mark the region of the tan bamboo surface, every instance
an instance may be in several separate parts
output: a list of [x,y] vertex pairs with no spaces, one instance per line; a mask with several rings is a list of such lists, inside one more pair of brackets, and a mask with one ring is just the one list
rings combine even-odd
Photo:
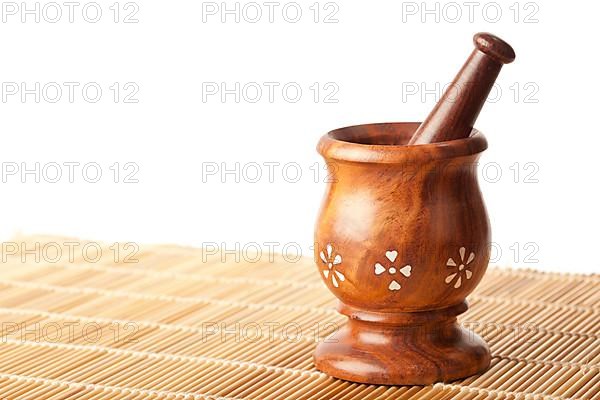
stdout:
[[[600,305],[600,277],[491,268],[470,301],[470,310],[460,318],[462,323],[486,338],[493,352],[492,367],[485,373],[455,382],[424,387],[391,387],[359,384],[333,379],[313,368],[312,353],[315,345],[345,320],[334,310],[335,299],[325,287],[310,258],[296,262],[264,253],[259,261],[249,254],[239,256],[223,253],[209,256],[198,249],[173,246],[140,246],[128,261],[124,257],[133,251],[121,249],[118,254],[104,243],[99,261],[90,249],[86,259],[82,255],[83,242],[61,237],[20,237],[3,247],[3,261],[0,273],[0,320],[3,324],[0,357],[0,399],[264,399],[488,399],[600,399]],[[52,248],[59,244],[64,252],[58,262]],[[66,242],[80,244],[71,257]],[[36,244],[40,245],[39,257],[36,261]]]

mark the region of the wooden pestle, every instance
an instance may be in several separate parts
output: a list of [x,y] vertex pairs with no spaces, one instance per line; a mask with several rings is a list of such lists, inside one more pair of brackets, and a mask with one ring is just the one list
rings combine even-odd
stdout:
[[479,33],[474,36],[474,43],[476,47],[464,65],[427,118],[415,132],[408,144],[412,145],[441,142],[469,137],[475,122],[486,100],[503,65],[510,63],[515,60],[515,53],[511,46],[501,39],[489,33]]

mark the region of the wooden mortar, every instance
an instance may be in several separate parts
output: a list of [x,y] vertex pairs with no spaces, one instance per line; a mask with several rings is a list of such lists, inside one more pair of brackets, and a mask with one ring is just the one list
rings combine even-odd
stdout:
[[497,51],[499,42],[492,40],[494,52],[482,45],[484,37],[476,38],[477,48],[455,81],[462,82],[471,76],[483,82],[474,93],[464,92],[458,102],[437,106],[425,123],[396,123],[361,125],[334,130],[321,138],[317,148],[327,163],[331,177],[318,218],[315,236],[315,258],[321,277],[339,301],[338,311],[350,319],[317,347],[314,358],[317,369],[335,377],[361,383],[395,385],[422,385],[459,379],[486,370],[491,360],[489,348],[480,337],[457,324],[457,316],[467,310],[466,298],[475,288],[485,273],[490,257],[490,224],[477,180],[476,162],[487,147],[485,136],[471,128],[503,61],[511,58],[509,53]]

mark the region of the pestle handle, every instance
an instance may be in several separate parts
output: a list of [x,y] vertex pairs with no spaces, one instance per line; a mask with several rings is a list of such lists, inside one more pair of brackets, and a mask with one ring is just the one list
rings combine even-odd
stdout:
[[478,33],[474,37],[475,48],[460,71],[427,118],[415,132],[408,144],[412,145],[441,142],[468,137],[503,65],[510,63],[515,59],[515,52],[510,45],[496,36],[489,33]]

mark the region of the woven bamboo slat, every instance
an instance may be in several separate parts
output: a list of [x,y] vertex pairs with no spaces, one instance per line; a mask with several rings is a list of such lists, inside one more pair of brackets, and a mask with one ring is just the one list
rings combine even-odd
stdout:
[[[240,257],[220,254],[209,256],[199,249],[170,246],[143,246],[130,258],[116,257],[110,243],[102,245],[102,257],[91,260],[76,251],[70,260],[68,245],[73,239],[39,236],[18,238],[12,242],[19,248],[3,246],[3,261],[0,273],[0,321],[3,327],[0,348],[0,399],[363,399],[600,399],[600,277],[492,268],[469,300],[471,307],[460,319],[462,324],[487,339],[493,354],[492,367],[485,373],[458,381],[425,387],[391,387],[359,384],[333,379],[315,369],[311,358],[315,345],[345,322],[335,310],[335,300],[322,283],[309,258],[293,262],[280,256]],[[64,252],[57,262],[50,251],[56,246]],[[35,247],[49,251],[36,259]]]

